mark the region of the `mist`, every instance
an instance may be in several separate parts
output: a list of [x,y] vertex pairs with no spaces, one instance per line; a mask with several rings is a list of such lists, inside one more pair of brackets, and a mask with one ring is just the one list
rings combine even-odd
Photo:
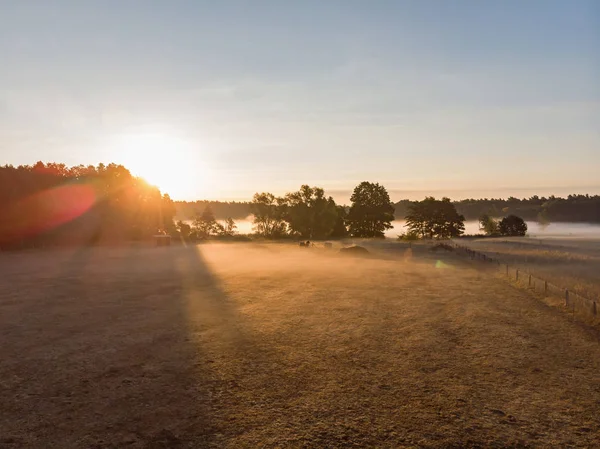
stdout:
[[[600,224],[576,223],[561,222],[544,225],[537,222],[527,221],[528,230],[527,235],[534,237],[575,237],[600,238]],[[392,223],[394,227],[385,233],[386,237],[391,238],[395,238],[399,235],[407,231],[405,220],[397,220]],[[479,227],[479,223],[474,220],[469,221],[465,221],[465,234],[481,234]]]
[[[576,223],[561,222],[544,225],[537,222],[527,221],[528,231],[528,235],[532,237],[543,237],[547,238],[556,237],[565,237],[600,238],[600,224]],[[407,231],[405,220],[396,220],[392,222],[393,228],[386,231],[385,237],[395,239],[399,235]],[[253,223],[251,218],[244,219],[235,221],[238,233],[243,234],[249,234],[253,233]],[[479,223],[475,220],[465,221],[465,234],[470,235],[481,234],[479,227]],[[191,220],[187,222],[191,225]]]

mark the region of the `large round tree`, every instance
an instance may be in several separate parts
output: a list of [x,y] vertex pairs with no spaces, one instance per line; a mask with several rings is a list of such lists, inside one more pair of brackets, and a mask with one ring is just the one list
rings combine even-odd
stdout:
[[389,197],[387,190],[381,185],[377,183],[362,182],[355,188],[351,198],[352,204],[347,219],[351,236],[356,237],[384,237],[384,231],[393,227],[391,223],[394,219],[394,207]]
[[407,226],[411,232],[416,234],[423,238],[451,238],[460,236],[464,231],[464,224],[465,218],[458,213],[453,203],[446,197],[441,200],[437,200],[433,197],[427,197],[422,201],[413,202],[410,206],[406,218]]
[[527,225],[524,220],[520,217],[515,215],[509,215],[501,220],[499,224],[499,231],[501,235],[506,236],[525,236],[527,232]]
[[330,237],[338,219],[338,211],[335,203],[332,197],[326,197],[323,189],[306,185],[302,185],[299,191],[286,194],[285,200],[285,210],[284,219],[288,224],[291,232],[305,239],[324,239]]

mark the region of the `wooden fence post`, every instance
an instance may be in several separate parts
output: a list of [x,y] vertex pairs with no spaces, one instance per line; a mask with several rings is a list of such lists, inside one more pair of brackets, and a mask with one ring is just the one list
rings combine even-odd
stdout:
[[567,306],[568,308],[569,302],[569,291],[567,288],[565,291],[565,306]]
[[531,282],[532,278],[531,274],[529,274],[528,283],[528,287],[531,287]]
[[544,281],[544,295],[547,296],[548,286],[548,285],[547,281]]

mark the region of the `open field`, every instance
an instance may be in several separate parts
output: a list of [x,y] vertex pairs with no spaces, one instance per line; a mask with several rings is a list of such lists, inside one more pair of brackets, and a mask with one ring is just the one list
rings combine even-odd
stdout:
[[581,294],[591,299],[600,300],[600,238],[486,238],[484,239],[461,239],[458,243],[497,258],[503,262],[526,270],[571,291]]
[[600,344],[597,336],[526,293],[448,254],[409,253],[391,243],[384,257],[352,258],[281,244],[237,244],[189,247],[109,249],[0,254],[0,448],[84,448],[425,447],[438,448],[521,447],[598,447],[600,443]]

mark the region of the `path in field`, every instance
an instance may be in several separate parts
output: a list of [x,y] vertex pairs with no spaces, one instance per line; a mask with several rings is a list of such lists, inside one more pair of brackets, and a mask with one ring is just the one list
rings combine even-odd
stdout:
[[161,250],[103,250],[32,259],[24,257],[0,258],[0,341],[0,447],[376,447],[539,447],[598,446],[600,442],[600,345],[597,337],[520,290],[449,257],[436,264],[434,259],[382,260],[342,259],[274,245],[208,245],[197,248]]

